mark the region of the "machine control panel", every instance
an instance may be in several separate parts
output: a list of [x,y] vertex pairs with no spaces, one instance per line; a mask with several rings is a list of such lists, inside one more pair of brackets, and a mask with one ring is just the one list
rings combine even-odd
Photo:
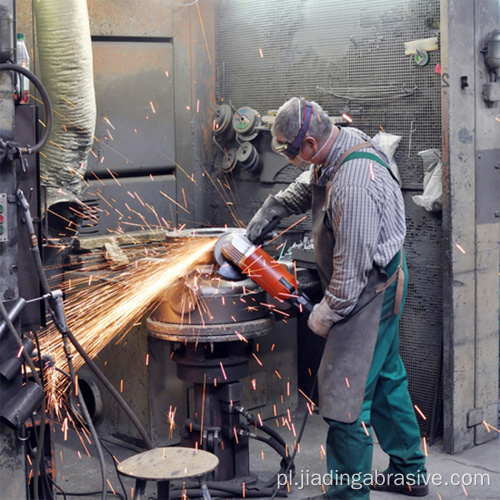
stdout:
[[7,221],[8,223],[7,210],[7,195],[4,193],[0,193],[0,242],[6,242],[8,239],[8,226]]

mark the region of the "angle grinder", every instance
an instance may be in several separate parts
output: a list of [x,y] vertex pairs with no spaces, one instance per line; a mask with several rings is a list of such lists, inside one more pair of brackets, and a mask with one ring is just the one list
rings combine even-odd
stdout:
[[299,290],[297,280],[283,265],[279,263],[263,250],[262,246],[253,244],[242,232],[228,232],[217,240],[214,250],[215,260],[220,266],[217,272],[225,279],[236,280],[249,277],[278,301],[285,301],[297,307],[310,313],[313,308],[313,304],[304,292]]

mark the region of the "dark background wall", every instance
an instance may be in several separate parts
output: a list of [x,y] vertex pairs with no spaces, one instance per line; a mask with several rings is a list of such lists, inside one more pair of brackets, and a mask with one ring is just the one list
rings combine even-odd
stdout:
[[[423,164],[417,152],[431,148],[441,149],[441,78],[436,67],[440,62],[440,50],[428,51],[429,61],[426,66],[418,66],[411,55],[405,55],[405,42],[439,36],[440,8],[438,0],[354,0],[347,2],[327,0],[291,0],[286,3],[269,1],[239,2],[220,0],[215,6],[216,96],[218,102],[230,103],[236,108],[249,105],[263,115],[277,108],[291,96],[300,96],[318,102],[332,117],[347,113],[353,118],[353,125],[373,136],[380,130],[403,137],[394,157],[399,168],[406,205],[408,233],[406,246],[410,275],[409,293],[402,321],[401,352],[409,374],[411,393],[414,401],[428,418],[420,421],[423,432],[429,434],[434,409],[436,392],[439,388],[442,336],[442,319],[441,214],[427,212],[415,205],[411,197],[422,192]],[[290,166],[280,172],[273,183],[262,183],[258,175],[237,168],[229,174],[223,174],[220,167],[224,157],[220,151],[210,177],[219,187],[209,195],[215,225],[235,225],[235,218],[246,224],[267,196],[282,189],[301,172]],[[296,227],[300,236],[310,230],[309,218]],[[302,358],[302,371],[314,364],[314,359]],[[312,358],[318,357],[322,348],[307,351]],[[295,220],[286,219],[283,228]]]

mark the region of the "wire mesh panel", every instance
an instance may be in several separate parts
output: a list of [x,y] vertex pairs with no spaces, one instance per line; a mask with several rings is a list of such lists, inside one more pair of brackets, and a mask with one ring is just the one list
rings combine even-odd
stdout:
[[[441,253],[441,220],[439,215],[430,216],[412,202],[411,197],[421,189],[423,177],[423,164],[417,152],[431,148],[441,149],[441,107],[440,100],[439,49],[405,55],[405,43],[439,36],[439,0],[351,0],[347,2],[338,0],[237,1],[222,0],[216,3],[216,95],[219,101],[230,102],[236,107],[249,106],[264,114],[279,107],[289,97],[298,96],[317,101],[332,117],[347,113],[353,118],[353,125],[373,136],[380,130],[403,137],[395,155],[406,196],[408,234],[406,247],[409,266],[417,271],[411,275],[410,292],[402,322],[401,351],[409,373],[411,393],[414,401],[424,413],[431,413],[434,402],[434,387],[438,386],[442,332]],[[427,421],[420,418],[421,430],[427,434],[430,426],[430,414]],[[250,213],[241,218],[248,221]]]
[[231,100],[235,106],[250,106],[264,113],[279,106],[294,95],[318,101],[332,116],[347,112],[354,120],[354,125],[373,135],[382,127],[386,132],[403,136],[397,155],[403,183],[422,182],[422,167],[415,154],[420,150],[435,147],[440,149],[441,139],[440,110],[440,79],[435,67],[440,61],[439,50],[427,52],[427,63],[423,66],[416,63],[414,55],[405,55],[405,42],[439,36],[439,2],[435,0],[373,0],[368,1],[304,0],[238,2],[224,0],[217,3],[217,73],[216,92],[219,99]]

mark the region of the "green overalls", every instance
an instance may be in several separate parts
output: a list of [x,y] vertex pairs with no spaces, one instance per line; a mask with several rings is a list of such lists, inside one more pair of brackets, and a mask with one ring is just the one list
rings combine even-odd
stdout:
[[[399,322],[407,288],[407,269],[403,248],[384,269],[374,266],[369,275],[367,284],[352,312],[340,322],[334,324],[329,331],[318,374],[319,409],[329,426],[327,438],[327,467],[332,483],[325,496],[331,499],[369,499],[369,491],[373,444],[371,432],[373,426],[381,447],[390,457],[388,472],[422,477],[426,475],[425,458],[420,449],[420,432],[408,390],[407,375],[399,354]],[[332,276],[333,234],[324,223],[325,208],[330,182],[327,186],[313,186],[313,235],[315,247],[315,257],[323,287],[327,287]],[[345,162],[358,158],[369,158],[387,167],[378,156],[357,150],[371,147],[370,143],[364,142],[347,151],[339,161],[336,170]]]

